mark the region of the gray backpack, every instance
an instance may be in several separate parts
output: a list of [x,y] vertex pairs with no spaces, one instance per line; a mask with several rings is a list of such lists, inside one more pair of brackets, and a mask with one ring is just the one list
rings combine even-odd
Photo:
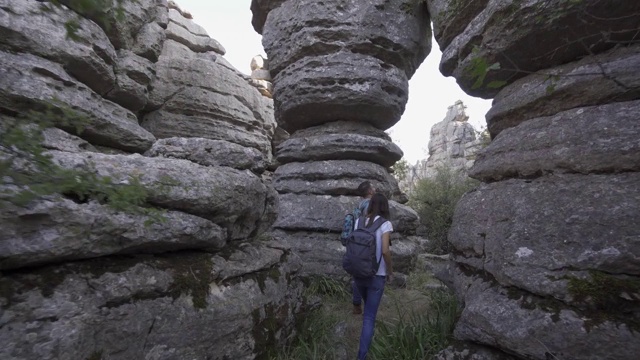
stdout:
[[380,265],[381,259],[377,259],[376,253],[377,243],[375,232],[380,226],[388,220],[380,217],[371,224],[365,227],[365,216],[359,218],[357,227],[345,241],[346,252],[343,258],[343,267],[345,271],[355,277],[364,278],[374,276],[377,272]]

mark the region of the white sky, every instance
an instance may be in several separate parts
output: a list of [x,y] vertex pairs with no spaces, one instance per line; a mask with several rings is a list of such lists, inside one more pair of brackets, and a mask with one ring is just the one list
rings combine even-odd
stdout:
[[[394,142],[398,144],[404,152],[404,158],[411,164],[428,157],[428,142],[431,127],[445,117],[448,106],[453,105],[456,100],[462,100],[467,107],[467,113],[470,117],[469,121],[477,130],[486,125],[484,116],[490,107],[490,101],[468,96],[459,88],[453,78],[446,78],[437,70],[441,54],[435,41],[431,52],[410,81],[409,100],[402,118],[398,124],[388,130]],[[227,50],[225,58],[241,72],[249,74],[251,57],[260,54],[266,57],[261,42],[261,36],[254,31],[251,22],[250,0],[177,0],[178,6],[192,13],[195,22],[205,28],[211,37],[219,41]]]

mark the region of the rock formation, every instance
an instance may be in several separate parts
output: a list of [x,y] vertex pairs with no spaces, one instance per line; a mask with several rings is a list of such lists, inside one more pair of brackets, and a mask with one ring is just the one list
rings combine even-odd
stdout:
[[418,161],[415,165],[410,165],[405,178],[400,184],[401,189],[410,193],[412,188],[421,179],[432,178],[436,175],[438,167],[446,167],[456,172],[460,171],[467,173],[475,161],[476,154],[483,146],[482,135],[478,134],[472,125],[467,122],[469,118],[465,112],[465,107],[462,101],[458,101],[447,109],[446,117],[440,122],[432,126],[430,133],[429,148],[429,157],[425,160]]
[[455,329],[455,338],[503,351],[519,359],[635,359],[640,352],[640,236],[640,150],[638,116],[640,109],[640,49],[637,36],[640,25],[640,3],[601,0],[585,1],[461,1],[428,0],[436,38],[443,52],[441,72],[454,76],[464,91],[477,96],[495,99],[486,119],[493,141],[479,154],[469,175],[486,183],[462,198],[457,207],[449,240],[455,246],[450,282],[465,307]]
[[[301,283],[295,275],[301,267],[287,246],[262,235],[276,219],[277,194],[273,186],[260,177],[272,158],[271,141],[275,128],[272,103],[222,57],[225,49],[182,11],[163,0],[123,1],[122,8],[91,11],[71,1],[59,1],[69,6],[31,0],[0,0],[0,127],[3,133],[16,118],[35,110],[39,118],[51,113],[72,115],[84,119],[80,128],[62,121],[44,132],[42,145],[53,163],[63,168],[84,172],[120,186],[135,182],[144,192],[144,209],[157,209],[156,217],[145,211],[126,211],[108,206],[99,198],[84,200],[66,193],[47,195],[20,206],[6,193],[14,190],[11,175],[3,177],[0,219],[0,359],[249,359],[264,355],[270,346],[282,345],[293,331],[294,319],[301,306]],[[13,150],[2,144],[2,161]]]
[[408,81],[430,50],[430,29],[425,5],[406,0],[378,1],[277,1],[253,0],[252,5],[254,29],[263,35],[263,44],[269,59],[270,74],[273,78],[275,112],[279,128],[291,134],[279,140],[275,155],[278,166],[274,173],[273,183],[280,196],[279,215],[274,225],[276,236],[293,248],[303,261],[303,273],[345,276],[339,261],[344,248],[338,240],[344,214],[352,211],[360,199],[355,191],[362,181],[368,180],[391,198],[392,216],[395,230],[403,234],[392,248],[399,263],[409,264],[397,270],[408,271],[419,245],[408,236],[414,232],[418,222],[417,213],[402,204],[406,201],[389,169],[403,154],[384,131],[400,120],[408,95]]
[[272,98],[273,89],[272,80],[271,76],[269,71],[268,60],[259,55],[253,58],[250,64],[251,71],[251,83],[258,88],[261,94],[269,98]]

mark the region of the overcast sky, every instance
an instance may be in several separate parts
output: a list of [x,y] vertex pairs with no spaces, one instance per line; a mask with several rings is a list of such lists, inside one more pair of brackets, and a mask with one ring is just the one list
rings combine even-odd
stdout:
[[[467,107],[470,123],[477,129],[486,125],[484,116],[490,107],[490,101],[468,96],[459,88],[453,78],[446,78],[437,70],[441,54],[434,40],[433,50],[410,81],[409,98],[404,115],[398,124],[388,130],[394,140],[403,150],[407,161],[412,164],[421,159],[426,159],[430,129],[436,123],[442,120],[446,114],[448,106],[453,105],[456,100],[462,100]],[[204,27],[211,37],[219,41],[227,51],[225,58],[241,72],[249,74],[251,57],[260,54],[266,57],[261,42],[261,36],[254,31],[251,25],[250,0],[176,0],[180,7],[192,13],[196,23]]]

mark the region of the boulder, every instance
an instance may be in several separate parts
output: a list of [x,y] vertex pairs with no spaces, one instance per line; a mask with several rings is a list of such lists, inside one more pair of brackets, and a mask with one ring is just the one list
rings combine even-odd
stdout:
[[50,263],[90,258],[114,254],[137,253],[159,253],[190,249],[220,250],[226,243],[227,234],[223,229],[209,221],[199,217],[175,211],[167,211],[150,216],[132,209],[132,213],[120,212],[95,202],[79,204],[67,199],[56,197],[32,201],[27,207],[19,207],[3,202],[0,220],[3,231],[0,239],[0,269],[4,270]]
[[102,28],[115,48],[128,50],[133,48],[136,42],[135,37],[145,25],[155,22],[166,25],[167,13],[168,10],[166,0],[146,0],[124,1],[110,1],[97,4],[98,9],[93,9],[85,4],[72,0],[60,0],[60,3],[64,4],[81,15],[93,21]]
[[368,161],[385,167],[389,167],[402,158],[403,154],[402,150],[395,144],[388,140],[365,135],[353,134],[340,134],[324,135],[309,137],[292,137],[278,145],[276,156],[277,160],[281,163],[287,163],[297,161],[342,160],[353,160]]
[[174,22],[175,21],[170,21],[166,30],[166,38],[173,40],[186,46],[193,51],[197,53],[215,52],[221,55],[224,55],[225,51],[223,47],[215,40],[207,36],[201,36],[193,34],[189,30]]
[[[117,56],[114,48],[105,34],[99,26],[91,21],[80,17],[74,12],[63,6],[57,6],[36,1],[0,0],[0,50],[17,53],[30,53],[45,58],[61,65],[72,76],[99,94],[104,95],[114,87],[116,79],[113,69]],[[77,23],[76,29],[70,34],[66,27],[69,22]]]
[[424,167],[421,171],[419,178],[432,178],[436,176],[438,167],[447,167],[453,171],[459,171],[466,172],[473,164],[477,152],[481,149],[482,145],[474,127],[468,123],[468,117],[466,114],[464,105],[461,101],[457,101],[454,105],[448,107],[447,115],[442,121],[432,126],[430,133],[430,138],[428,147],[429,155]]
[[163,47],[166,36],[164,29],[156,22],[151,22],[142,27],[136,36],[135,41],[131,49],[135,54],[145,58],[153,62],[153,63],[157,62]]
[[[640,12],[640,3],[628,2],[621,4],[615,0],[581,1],[549,0],[539,0],[523,2],[514,0],[491,0],[486,5],[451,42],[444,50],[440,66],[441,72],[446,76],[453,76],[464,91],[471,95],[486,98],[492,98],[498,93],[501,83],[510,83],[535,71],[549,68],[577,60],[583,57],[599,53],[620,44],[632,43],[636,40],[638,24],[637,16],[628,16]],[[450,6],[461,6],[462,2],[456,2]],[[482,80],[479,87],[474,86],[478,80]],[[487,74],[484,79],[480,79],[479,74]],[[460,16],[467,17],[464,11]],[[546,39],[542,43],[539,39]]]
[[370,162],[353,160],[335,160],[333,161],[317,161],[288,163],[278,167],[274,174],[273,184],[275,189],[281,194],[291,193],[296,194],[337,195],[359,196],[356,189],[364,181],[371,181],[375,188],[389,197],[393,194],[400,193],[396,183],[384,167]]
[[463,33],[466,27],[488,4],[490,0],[457,1],[444,0],[426,0],[427,5],[433,26],[433,33],[441,51],[444,51],[459,34]]
[[300,266],[279,244],[261,243],[229,249],[225,254],[214,255],[197,252],[184,252],[161,255],[112,256],[48,267],[3,273],[0,283],[0,303],[3,309],[3,325],[0,330],[4,345],[0,349],[0,359],[79,359],[100,358],[143,359],[203,359],[207,358],[247,359],[260,358],[285,345],[295,330],[296,317],[302,303],[302,283],[295,275]]
[[480,152],[476,161],[470,172],[470,176],[483,181],[493,181],[513,177],[528,178],[548,173],[619,173],[631,171],[640,171],[640,125],[637,120],[640,116],[640,101],[613,103],[599,106],[579,107],[553,115],[529,120],[515,127],[504,130],[487,148]]
[[58,128],[48,128],[43,130],[42,134],[43,138],[42,147],[46,149],[73,152],[82,152],[86,151],[97,152],[97,150],[90,144],[86,141],[76,136],[70,134]]
[[630,325],[626,319],[607,317],[601,317],[596,313],[588,313],[561,303],[514,289],[507,289],[496,286],[490,281],[477,277],[469,277],[459,270],[456,276],[456,288],[463,296],[465,306],[454,330],[454,335],[457,339],[505,349],[519,358],[541,360],[546,360],[550,358],[583,360],[608,359],[633,359],[640,351],[640,334],[636,325]]
[[148,86],[155,75],[153,63],[146,59],[137,55],[130,51],[121,50],[118,53],[117,65],[115,66],[116,82],[115,88],[110,91],[105,97],[126,108],[134,112],[138,112],[146,106],[148,99]]
[[342,119],[368,123],[380,129],[387,129],[399,120],[408,97],[408,81],[430,50],[430,30],[426,5],[406,0],[380,0],[363,3],[357,2],[303,0],[298,2],[288,1],[275,8],[261,1],[253,4],[264,10],[254,11],[254,20],[260,17],[259,11],[269,11],[262,33],[265,50],[269,58],[269,68],[274,80],[274,101],[278,124],[289,132]]
[[128,184],[135,180],[148,191],[147,202],[152,205],[168,209],[174,209],[206,218],[222,226],[227,230],[229,239],[245,239],[256,232],[273,194],[257,176],[247,171],[241,171],[226,167],[206,167],[184,160],[144,157],[137,154],[128,156],[120,155],[108,155],[93,153],[71,153],[51,151],[52,159],[64,168],[77,169],[93,172],[100,176],[107,176],[115,183]]
[[636,220],[640,209],[640,172],[629,172],[620,174],[586,175],[576,174],[550,175],[531,180],[512,179],[483,185],[465,195],[457,205],[448,239],[455,248],[456,261],[491,275],[503,286],[520,288],[540,296],[552,297],[570,302],[574,295],[569,288],[572,278],[582,278],[590,271],[640,276],[640,240],[638,236],[640,225]]
[[260,55],[255,55],[252,59],[250,63],[250,68],[252,71],[257,70],[268,70],[269,66],[268,59],[267,59]]
[[290,232],[276,229],[271,232],[271,236],[291,249],[293,256],[299,259],[302,266],[300,272],[300,276],[309,276],[320,275],[338,278],[347,277],[348,275],[342,267],[342,258],[345,252],[345,248],[339,240],[339,235],[335,234],[301,231]]
[[223,140],[214,140],[199,138],[183,138],[176,137],[157,140],[150,150],[145,153],[146,156],[181,159],[185,159],[204,166],[224,166],[242,170],[248,169],[256,173],[262,173],[266,167],[266,163],[263,154],[254,148],[248,148]]
[[492,106],[486,116],[488,128],[493,138],[505,129],[513,127],[530,119],[557,114],[566,110],[587,106],[603,105],[612,102],[621,102],[640,98],[640,79],[637,75],[637,70],[640,66],[640,46],[622,47],[594,56],[590,56],[576,62],[545,70],[518,80],[502,89],[496,96]]
[[[280,194],[279,199],[278,218],[272,227],[277,229],[303,231],[333,232],[338,233],[342,231],[342,226],[345,214],[350,213],[362,198],[358,197],[316,195]],[[410,234],[418,227],[418,214],[412,209],[390,200],[391,221],[395,232]]]
[[515,357],[505,353],[495,348],[479,345],[469,342],[454,341],[452,345],[441,351],[434,356],[434,360],[519,360]]
[[255,148],[261,151],[267,159],[271,158],[271,147],[269,137],[273,134],[274,128],[273,108],[269,105],[270,101],[264,97],[220,57],[210,54],[196,54],[183,45],[167,39],[164,44],[163,52],[156,66],[157,75],[152,84],[149,107],[158,109],[145,116],[142,125],[160,138],[181,137],[196,137],[218,140],[226,140],[247,147]]
[[259,69],[255,69],[257,70],[252,70],[251,74],[251,78],[254,79],[259,80],[272,81],[272,79],[269,70]]
[[36,111],[45,113],[62,114],[75,119],[79,124],[71,124],[58,121],[56,125],[76,134],[91,143],[132,152],[143,152],[149,148],[155,140],[154,136],[139,125],[136,116],[129,111],[103,98],[67,74],[62,66],[42,58],[27,54],[13,54],[0,51],[0,107],[16,113],[25,113],[29,111]]

